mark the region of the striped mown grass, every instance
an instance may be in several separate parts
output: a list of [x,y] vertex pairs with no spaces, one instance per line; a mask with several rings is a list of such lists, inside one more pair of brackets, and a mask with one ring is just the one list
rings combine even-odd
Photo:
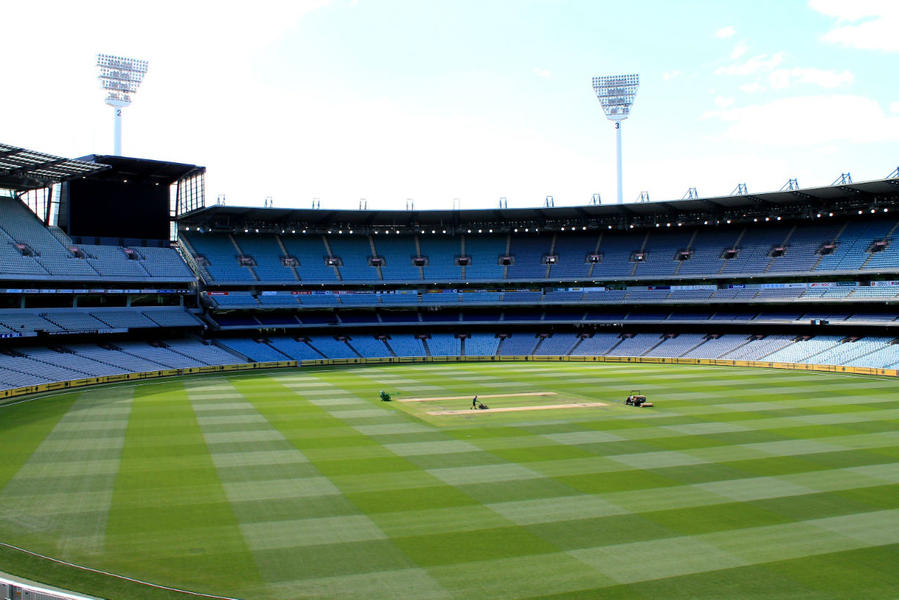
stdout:
[[[163,585],[238,598],[798,598],[884,598],[899,587],[899,388],[894,380],[859,376],[714,367],[541,363],[410,365],[307,369],[205,376],[82,389],[0,408],[0,541],[59,559]],[[174,598],[182,595],[60,565],[0,547],[0,570],[107,598]],[[474,394],[489,398],[491,408],[591,405],[526,411],[468,411]],[[625,396],[637,388],[657,405],[647,410],[622,405]],[[380,389],[401,402],[379,402]]]

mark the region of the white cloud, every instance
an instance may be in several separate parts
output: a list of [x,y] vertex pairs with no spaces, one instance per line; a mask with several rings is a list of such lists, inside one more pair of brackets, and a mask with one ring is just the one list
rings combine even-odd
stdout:
[[744,42],[738,42],[733,49],[730,55],[731,60],[736,60],[740,58],[745,55],[749,48],[749,46]]
[[827,16],[835,17],[842,21],[854,22],[866,18],[899,15],[899,5],[893,0],[855,0],[851,3],[844,0],[809,0],[809,7]]
[[534,67],[532,71],[536,76],[543,78],[548,78],[552,76],[552,72],[550,70],[538,67]]
[[670,71],[663,73],[663,78],[665,81],[669,81],[679,77],[682,73],[678,70],[672,70],[674,71]]
[[890,105],[890,110],[892,113],[899,114],[899,102],[892,102]]
[[734,141],[754,143],[770,146],[808,147],[824,144],[845,143],[866,144],[880,142],[899,142],[899,116],[887,115],[876,101],[864,97],[848,95],[828,95],[785,98],[766,103],[705,113],[704,118],[715,118],[729,124],[724,136]]
[[725,97],[720,95],[715,97],[714,102],[715,105],[720,108],[726,108],[734,104],[735,100],[733,97]]
[[724,39],[732,37],[736,34],[736,30],[734,26],[726,26],[719,29],[715,32],[714,36],[720,39]]
[[772,88],[781,89],[789,87],[795,83],[809,84],[828,89],[836,88],[852,83],[854,76],[850,71],[844,70],[839,72],[830,70],[824,70],[812,68],[797,68],[788,69],[776,69],[769,76],[769,82]]
[[745,93],[751,94],[760,92],[765,91],[766,88],[758,82],[750,82],[739,86],[739,89]]
[[772,55],[763,54],[752,57],[741,63],[737,63],[726,66],[718,67],[715,71],[716,75],[744,76],[762,72],[771,71],[780,65],[784,60],[785,56],[783,52],[778,52]]
[[842,0],[810,0],[809,6],[820,13],[837,19],[839,23],[850,23],[833,28],[821,37],[826,42],[852,48],[890,52],[899,52],[899,3],[894,0],[856,0],[849,2]]

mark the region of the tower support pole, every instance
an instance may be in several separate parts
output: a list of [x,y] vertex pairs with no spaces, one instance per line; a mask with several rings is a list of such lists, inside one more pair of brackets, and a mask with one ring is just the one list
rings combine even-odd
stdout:
[[119,106],[114,106],[114,156],[122,156],[122,116],[123,108]]
[[616,133],[617,169],[617,204],[623,204],[623,192],[622,161],[622,145],[621,122],[619,121],[615,123]]

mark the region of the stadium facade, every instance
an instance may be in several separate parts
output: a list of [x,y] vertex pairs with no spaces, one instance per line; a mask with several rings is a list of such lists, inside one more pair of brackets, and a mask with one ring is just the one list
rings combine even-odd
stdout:
[[752,195],[622,205],[519,209],[428,211],[315,210],[205,206],[202,166],[101,156],[70,160],[10,146],[0,148],[0,217],[0,395],[9,396],[101,382],[202,371],[328,362],[532,359],[536,357],[571,360],[708,360],[866,371],[895,375],[899,365],[899,178]]

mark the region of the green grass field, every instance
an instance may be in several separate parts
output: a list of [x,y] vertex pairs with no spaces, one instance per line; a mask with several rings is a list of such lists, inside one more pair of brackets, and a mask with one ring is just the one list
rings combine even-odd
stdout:
[[[716,367],[549,363],[462,363],[307,369],[204,376],[82,389],[0,408],[0,541],[64,560],[169,586],[239,598],[431,599],[516,598],[888,598],[899,591],[899,382],[871,377]],[[0,570],[106,598],[179,598],[183,596],[52,563],[0,547]],[[641,389],[657,406],[647,410],[622,405],[630,390]],[[576,403],[606,403],[602,406],[536,410],[518,409]],[[494,410],[468,411],[475,392]],[[394,394],[394,402],[378,402],[381,389]]]

